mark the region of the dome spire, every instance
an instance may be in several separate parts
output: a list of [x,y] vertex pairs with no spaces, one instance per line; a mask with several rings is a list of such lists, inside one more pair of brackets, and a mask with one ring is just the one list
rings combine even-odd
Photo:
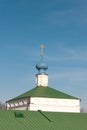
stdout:
[[44,53],[43,50],[45,47],[42,43],[40,46],[40,52],[41,60],[43,60]]
[[41,61],[36,65],[36,69],[37,69],[39,74],[45,74],[45,72],[48,68],[47,64],[45,64],[47,63],[43,61],[43,54],[44,56],[43,49],[45,48],[44,45],[41,44],[40,47],[40,51]]
[[40,62],[36,65],[36,69],[38,70],[38,74],[36,74],[36,85],[39,86],[44,86],[44,87],[48,86],[48,73],[47,75],[45,71],[48,69],[47,63],[46,65],[46,62],[43,61],[43,56],[44,54],[43,49],[45,48],[43,44],[41,44],[40,47],[40,54],[41,58]]

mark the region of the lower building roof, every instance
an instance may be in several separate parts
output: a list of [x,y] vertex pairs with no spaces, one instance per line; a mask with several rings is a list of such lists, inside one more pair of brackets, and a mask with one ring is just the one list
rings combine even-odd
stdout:
[[79,99],[75,97],[62,92],[55,89],[49,87],[45,87],[39,86],[40,87],[36,87],[31,90],[24,93],[8,101],[16,100],[21,98],[32,97],[40,97],[53,98],[57,98],[70,99]]
[[57,112],[44,112],[39,110],[37,111],[30,111],[14,110],[0,110],[0,130],[87,130],[87,113],[65,113],[59,112],[61,113]]

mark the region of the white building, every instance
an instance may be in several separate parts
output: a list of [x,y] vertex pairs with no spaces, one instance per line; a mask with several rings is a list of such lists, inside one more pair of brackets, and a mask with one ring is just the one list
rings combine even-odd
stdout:
[[17,97],[10,100],[6,102],[7,109],[16,110],[28,110],[35,111],[40,110],[44,111],[59,112],[80,112],[80,99],[69,95],[59,91],[52,88],[48,87],[48,73],[47,75],[46,71],[48,68],[47,64],[43,61],[43,47],[41,44],[41,61],[36,65],[37,71],[38,69],[38,74],[36,74],[36,87],[29,91],[25,92],[25,93],[18,96]]

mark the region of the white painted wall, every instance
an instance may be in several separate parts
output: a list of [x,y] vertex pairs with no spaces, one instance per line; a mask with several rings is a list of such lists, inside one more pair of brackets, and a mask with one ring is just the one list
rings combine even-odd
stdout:
[[44,86],[44,87],[48,86],[48,75],[46,74],[37,74],[36,77],[36,86]]
[[38,110],[46,111],[57,112],[80,112],[80,100],[78,99],[67,99],[51,98],[46,98],[36,97],[32,97],[29,99],[30,98],[20,100],[10,101],[12,102],[7,102],[7,109],[20,110],[27,110],[25,109],[37,111]]
[[27,109],[28,105],[29,107],[30,102],[30,98],[23,98],[25,99],[21,99],[10,101],[9,100],[6,104],[7,109],[18,110],[23,110]]
[[43,111],[47,111],[60,112],[80,112],[80,100],[78,99],[63,99],[49,98],[39,98],[35,97],[37,98],[32,97],[31,100],[30,106],[30,110],[38,110],[38,109]]

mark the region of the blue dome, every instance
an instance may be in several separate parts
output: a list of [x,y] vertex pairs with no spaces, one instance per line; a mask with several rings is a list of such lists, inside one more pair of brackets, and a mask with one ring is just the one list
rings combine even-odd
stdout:
[[45,73],[45,70],[49,69],[48,68],[47,64],[45,62],[41,62],[37,64],[36,67],[39,71],[39,73]]

